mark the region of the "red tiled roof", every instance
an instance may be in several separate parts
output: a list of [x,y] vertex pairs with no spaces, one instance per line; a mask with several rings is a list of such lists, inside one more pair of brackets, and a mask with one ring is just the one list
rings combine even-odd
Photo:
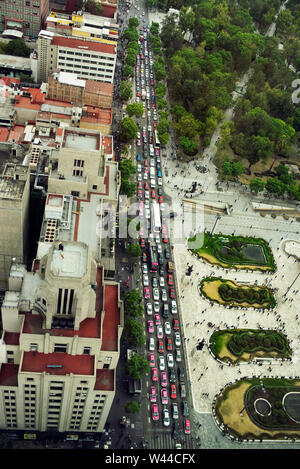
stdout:
[[113,391],[114,389],[114,370],[104,369],[99,369],[97,370],[96,371],[96,379],[95,383],[94,390]]
[[105,53],[112,54],[116,54],[116,45],[113,44],[99,43],[92,41],[88,41],[77,39],[70,38],[66,37],[54,36],[52,40],[51,45],[70,48],[74,48],[79,49],[83,51],[91,50],[92,51]]
[[5,332],[4,341],[5,344],[10,345],[19,345],[19,338],[20,334],[19,333]]
[[0,128],[0,141],[2,142],[6,142],[8,137],[9,132],[7,127],[4,127]]
[[18,375],[19,365],[13,364],[8,364],[4,363],[1,365],[0,378],[0,386],[18,386]]
[[104,285],[104,308],[105,314],[103,322],[102,341],[102,345],[101,350],[117,351],[118,343],[118,326],[120,323],[120,310],[118,304],[118,289],[117,285]]
[[93,80],[86,80],[85,89],[86,92],[102,94],[103,95],[112,96],[113,92],[113,84],[111,83],[101,82]]
[[[40,373],[44,372],[56,375],[64,375],[72,373],[78,375],[93,375],[94,371],[94,356],[86,355],[72,355],[64,353],[55,352],[47,354],[36,352],[24,352],[21,372],[35,372]],[[47,365],[61,365],[61,368],[48,368]]]
[[3,76],[0,76],[0,79],[6,84],[4,85],[10,86],[11,83],[19,84],[20,83],[20,79],[19,78]]

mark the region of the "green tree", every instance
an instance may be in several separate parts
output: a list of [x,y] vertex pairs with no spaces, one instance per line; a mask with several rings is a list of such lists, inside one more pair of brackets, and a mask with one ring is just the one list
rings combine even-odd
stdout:
[[119,90],[120,95],[120,99],[123,101],[128,101],[131,97],[132,99],[132,83],[128,81],[122,81],[120,85],[120,92]]
[[265,188],[266,183],[260,178],[255,178],[250,180],[250,187],[251,191],[255,192],[257,195],[260,191],[261,193]]
[[10,41],[6,44],[5,51],[6,54],[15,56],[28,57],[30,56],[30,50],[26,44],[22,39],[15,39]]
[[148,374],[150,370],[150,366],[149,361],[142,356],[136,353],[126,362],[126,370],[127,372],[132,378],[137,379],[141,379],[142,375],[144,374]]
[[138,41],[139,39],[139,35],[138,31],[134,28],[127,28],[124,32],[124,34],[123,35],[126,40],[131,41]]
[[129,66],[130,65],[125,65],[123,68],[122,74],[124,78],[126,78],[133,77],[134,75],[134,71],[133,67]]
[[[142,302],[142,298],[140,294],[137,289],[132,289],[124,295],[124,308],[125,314],[128,314],[132,316],[140,316],[142,313],[143,309]],[[135,314],[137,310],[138,314]],[[141,306],[142,310],[140,308]]]
[[140,257],[142,252],[140,245],[137,243],[132,243],[128,245],[126,249],[127,254],[132,257]]
[[119,169],[121,173],[121,176],[126,179],[129,179],[131,175],[136,173],[136,166],[132,163],[131,159],[125,159],[119,163]]
[[139,26],[139,22],[138,18],[134,17],[131,17],[130,19],[129,17],[128,24],[130,28],[135,28]]
[[125,405],[125,411],[132,414],[137,413],[139,412],[141,408],[141,404],[135,401],[131,401],[133,402],[127,402]]
[[188,7],[182,6],[179,13],[179,26],[181,30],[183,35],[187,32],[190,31],[190,33],[193,29],[195,21],[195,14],[194,10],[190,7]]
[[183,150],[185,154],[192,156],[196,154],[197,152],[196,144],[191,140],[187,137],[182,136],[184,137],[179,137],[179,142],[180,146]]
[[129,183],[131,182],[127,179],[123,179],[125,178],[121,179],[120,192],[120,193],[125,195],[128,197],[133,197],[136,193],[137,188],[137,184],[133,182],[134,183]]
[[274,193],[280,196],[283,196],[286,190],[286,185],[276,177],[272,178],[269,178],[267,181],[266,186],[266,190],[271,193]]
[[126,118],[123,118],[120,124],[121,130],[121,137],[122,141],[127,142],[132,141],[132,140],[137,138],[138,128],[138,127],[134,121],[129,117],[124,117]]
[[138,103],[134,102],[135,103],[128,104],[126,108],[126,111],[130,117],[133,116],[137,117],[135,118],[140,118],[143,116],[144,112],[144,108],[142,103]]
[[123,333],[124,340],[128,347],[136,347],[143,346],[145,342],[144,333],[144,329],[142,325],[134,320],[133,318],[128,318],[125,322]]

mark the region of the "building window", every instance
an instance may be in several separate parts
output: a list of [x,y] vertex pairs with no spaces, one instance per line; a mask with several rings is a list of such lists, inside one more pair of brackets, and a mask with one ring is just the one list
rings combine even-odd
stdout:
[[84,160],[79,160],[75,159],[74,162],[74,166],[77,167],[84,167]]
[[97,190],[97,185],[94,185],[92,186],[93,190]]
[[90,355],[91,349],[90,347],[84,347],[83,351],[83,355],[84,354]]
[[77,191],[71,191],[71,195],[75,197],[79,197],[80,193]]
[[103,367],[103,369],[108,369],[110,365],[108,364],[104,364]]
[[67,345],[65,344],[55,344],[54,348],[54,352],[58,352],[67,353]]
[[31,343],[30,346],[30,351],[37,352],[38,350],[38,344],[35,343]]

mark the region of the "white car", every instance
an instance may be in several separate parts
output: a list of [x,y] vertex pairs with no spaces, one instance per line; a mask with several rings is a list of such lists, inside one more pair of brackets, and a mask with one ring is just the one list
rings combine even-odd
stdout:
[[161,326],[157,326],[157,337],[158,339],[162,339],[163,337],[163,327]]
[[149,351],[154,351],[155,349],[155,347],[154,338],[150,338],[149,341]]
[[164,371],[165,369],[165,360],[163,356],[159,356],[159,367],[160,371]]
[[155,236],[155,242],[158,244],[160,244],[161,240],[160,242],[160,236],[161,235],[157,234]]
[[[148,200],[150,199],[150,195],[149,190],[145,190],[145,199],[149,199]],[[150,217],[151,216],[147,217],[150,218]]]
[[148,275],[144,274],[143,277],[143,285],[147,287],[149,286],[149,279]]
[[138,182],[139,181],[142,181],[142,175],[140,172],[137,177]]
[[161,244],[157,244],[157,250],[158,254],[162,254],[162,248]]
[[145,172],[143,178],[144,180],[148,180],[148,174],[149,173]]
[[[150,209],[145,209],[145,215],[146,219],[150,219],[151,216]],[[147,191],[148,193],[150,192],[148,191]]]
[[143,274],[148,274],[148,268],[146,264],[143,264],[142,267]]
[[165,322],[165,331],[166,335],[170,335],[171,333],[171,327],[169,322]]
[[154,311],[155,313],[159,313],[160,309],[160,306],[158,301],[154,301]]
[[156,160],[152,159],[150,161],[150,167],[155,167],[155,161]]
[[165,282],[164,277],[160,277],[159,281],[160,287],[164,287],[165,286]]
[[182,356],[181,358],[181,353],[180,349],[176,349],[176,362],[181,362]]
[[160,205],[160,210],[163,211],[165,210],[165,205],[166,204],[162,203]]
[[162,186],[162,178],[158,178],[157,181],[158,181],[158,185],[161,186]]
[[167,293],[165,289],[164,289],[161,291],[162,295],[162,301],[165,302],[167,301]]
[[175,340],[175,345],[179,347],[181,344],[181,340],[179,332],[175,332],[174,336]]
[[159,301],[159,292],[158,288],[154,288],[153,291],[153,297],[155,301]]
[[168,355],[167,353],[167,363],[168,367],[172,368],[173,366],[174,368],[174,360],[173,355],[169,353]]
[[152,305],[151,303],[147,303],[147,315],[152,315],[153,311]]
[[141,164],[137,164],[137,171],[140,172],[142,171],[142,168]]
[[172,300],[171,303],[171,310],[172,314],[177,314],[177,304],[175,300]]
[[163,425],[165,426],[169,426],[170,424],[170,418],[168,409],[163,409]]

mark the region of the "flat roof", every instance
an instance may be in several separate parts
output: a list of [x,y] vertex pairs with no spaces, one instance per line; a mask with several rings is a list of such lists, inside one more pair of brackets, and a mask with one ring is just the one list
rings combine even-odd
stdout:
[[120,323],[120,309],[118,303],[118,285],[110,285],[106,284],[104,287],[104,308],[105,314],[103,323],[102,344],[101,350],[114,351],[118,351],[118,326]]
[[72,148],[82,150],[98,150],[98,141],[97,136],[90,135],[86,135],[74,133],[69,133],[69,132],[65,134],[64,147],[68,148]]
[[51,44],[55,46],[82,50],[82,52],[87,51],[91,51],[104,53],[111,54],[116,54],[116,44],[110,44],[99,42],[90,41],[84,40],[65,37],[55,36],[52,40]]
[[18,386],[18,375],[19,365],[13,364],[2,363],[1,367],[0,376],[0,386]]
[[[28,372],[45,373],[53,375],[66,375],[72,373],[78,375],[94,375],[94,356],[86,355],[74,355],[63,353],[55,352],[48,354],[37,352],[24,352],[21,372]],[[59,367],[51,367],[56,365]]]
[[87,267],[87,263],[88,249],[86,245],[76,243],[66,244],[62,241],[63,251],[56,248],[53,251],[50,268],[53,274],[62,277],[66,277],[81,278],[86,272]]
[[15,68],[19,70],[24,70],[31,71],[31,59],[29,58],[16,56],[8,55],[0,55],[0,64],[2,67],[9,68]]
[[114,370],[104,369],[97,369],[96,372],[96,379],[95,383],[94,390],[113,391],[114,389]]

